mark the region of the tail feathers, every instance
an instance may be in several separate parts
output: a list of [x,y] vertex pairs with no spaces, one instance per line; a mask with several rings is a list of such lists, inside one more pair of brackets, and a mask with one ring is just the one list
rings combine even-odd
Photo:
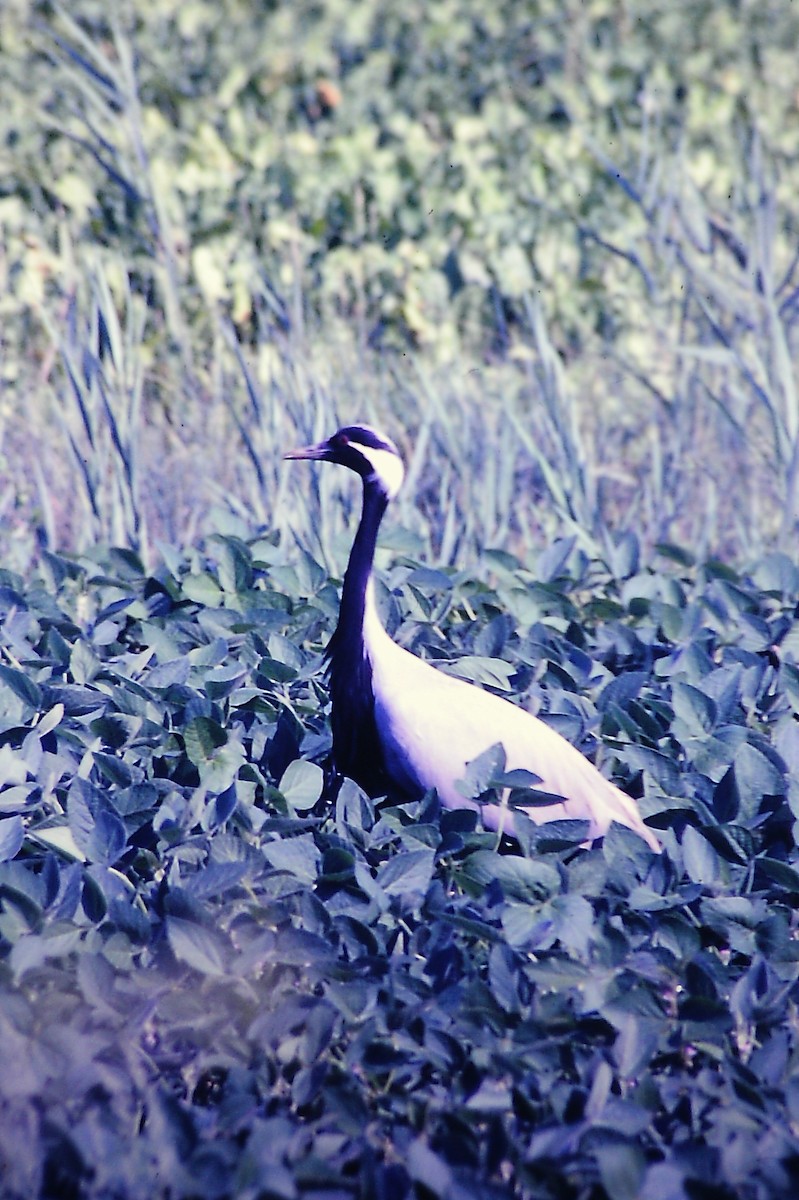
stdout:
[[607,805],[606,811],[610,813],[611,820],[615,820],[631,829],[644,839],[651,849],[656,853],[660,853],[662,849],[661,843],[654,833],[644,822],[634,800],[614,786],[610,785],[613,789],[613,799]]
[[659,853],[662,848],[658,839],[644,822],[635,800],[622,791],[598,772],[596,768],[583,758],[586,768],[582,798],[589,811],[592,837],[603,836],[612,822],[615,821],[631,829],[645,841],[653,851]]
[[[586,769],[577,788],[574,776],[570,780],[569,795],[559,804],[521,808],[526,815],[537,824],[559,819],[577,819],[589,821],[589,841],[604,836],[614,821],[627,827],[640,836],[655,853],[661,853],[662,846],[655,834],[643,821],[636,802],[599,773],[588,760],[582,759]],[[484,822],[491,828],[498,828],[513,833],[513,813],[503,806],[492,806],[492,814],[484,813]],[[550,786],[548,790],[562,795],[561,789]]]
[[587,819],[590,823],[589,833],[592,840],[605,834],[611,823],[615,821],[631,829],[643,839],[652,850],[659,853],[662,848],[656,836],[645,824],[635,801],[602,775],[590,761],[570,745],[568,754],[562,750],[557,762],[553,763],[547,789],[565,796],[564,805],[565,814],[571,818]]

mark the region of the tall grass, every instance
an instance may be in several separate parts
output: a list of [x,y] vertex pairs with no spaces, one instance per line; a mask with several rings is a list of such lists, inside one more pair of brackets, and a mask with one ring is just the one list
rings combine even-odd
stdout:
[[48,349],[34,359],[19,345],[18,394],[4,399],[0,443],[4,472],[2,542],[6,561],[26,564],[41,543],[67,550],[107,540],[132,547],[152,561],[161,542],[189,542],[225,523],[303,539],[333,569],[339,569],[355,492],[336,472],[296,471],[280,458],[285,448],[324,436],[341,421],[364,419],[386,426],[400,443],[408,461],[408,483],[395,518],[434,562],[473,560],[485,546],[503,546],[525,556],[558,534],[575,533],[591,551],[608,554],[632,532],[646,557],[664,540],[736,558],[751,558],[768,545],[791,546],[799,514],[799,405],[795,363],[799,309],[798,259],[786,256],[784,231],[791,221],[779,172],[755,138],[742,142],[738,188],[721,211],[693,184],[691,161],[669,154],[657,137],[644,144],[635,177],[587,142],[631,217],[613,233],[586,223],[581,231],[591,272],[604,283],[603,318],[575,352],[565,343],[543,290],[522,296],[500,350],[487,354],[465,344],[457,357],[443,362],[433,350],[371,350],[360,320],[334,319],[315,310],[300,240],[293,242],[291,284],[284,288],[254,267],[247,283],[252,320],[231,321],[238,280],[222,278],[219,304],[199,285],[171,215],[180,207],[149,157],[132,40],[117,24],[110,54],[63,11],[58,42],[42,35],[68,101],[66,116],[50,125],[103,173],[118,206],[108,222],[130,222],[137,235],[77,243],[59,259],[61,276],[26,320]]
[[[63,381],[60,403],[55,408],[61,435],[69,460],[69,474],[74,484],[72,494],[82,507],[71,515],[78,541],[87,545],[102,541],[127,546],[138,551],[147,549],[147,519],[142,507],[141,482],[142,399],[144,358],[143,347],[147,316],[145,305],[132,294],[128,276],[122,276],[122,313],[118,310],[102,267],[98,265],[89,280],[91,302],[88,312],[78,312],[72,304],[62,327],[51,330],[60,355]],[[48,542],[57,540],[52,504],[48,503]]]

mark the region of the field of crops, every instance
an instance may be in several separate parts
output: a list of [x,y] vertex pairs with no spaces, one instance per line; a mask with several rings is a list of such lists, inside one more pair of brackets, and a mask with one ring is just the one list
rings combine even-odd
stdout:
[[[795,551],[799,508],[799,102],[795,66],[799,14],[791,2],[657,3],[374,0],[76,3],[6,0],[0,11],[0,1040],[0,1195],[3,1200],[698,1200],[779,1200],[799,1190],[799,570]],[[414,652],[539,714],[631,794],[665,847],[659,856],[621,826],[590,848],[581,822],[519,823],[519,840],[499,839],[473,813],[367,797],[350,781],[333,781],[324,655],[358,509],[355,485],[341,470],[292,468],[281,455],[354,419],[374,422],[398,441],[409,471],[378,551],[378,600],[391,635]],[[473,762],[466,781],[475,800],[493,797],[503,764],[497,753]]]

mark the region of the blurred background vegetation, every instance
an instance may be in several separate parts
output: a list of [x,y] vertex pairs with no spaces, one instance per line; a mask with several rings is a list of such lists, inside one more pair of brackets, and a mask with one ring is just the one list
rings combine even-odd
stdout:
[[611,561],[667,543],[740,561],[795,540],[799,486],[799,402],[795,364],[799,322],[799,8],[788,0],[585,0],[406,0],[222,0],[46,3],[6,0],[0,9],[0,523],[4,564],[24,569],[41,547],[76,548],[111,541],[156,557],[159,544],[185,544],[214,529],[292,531],[332,552],[331,568],[341,566],[342,505],[329,503],[347,481],[289,473],[280,453],[349,419],[371,419],[396,435],[410,459],[410,481],[393,538],[445,563],[492,545],[519,551],[566,532]]

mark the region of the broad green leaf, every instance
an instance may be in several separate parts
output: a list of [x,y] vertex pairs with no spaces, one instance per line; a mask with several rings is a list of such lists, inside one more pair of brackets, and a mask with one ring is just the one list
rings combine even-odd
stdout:
[[10,784],[24,784],[28,779],[30,772],[29,767],[24,757],[18,750],[14,750],[9,744],[0,745],[0,787],[4,787]]
[[478,850],[466,859],[462,868],[463,874],[485,887],[497,880],[506,896],[530,901],[540,901],[560,890],[560,878],[556,869],[545,862],[504,855],[488,850]]
[[206,927],[176,916],[168,916],[166,921],[169,945],[176,958],[204,975],[221,976],[225,974],[225,959],[222,938],[217,932]]
[[628,530],[617,537],[612,539],[608,539],[605,550],[611,570],[615,578],[622,580],[629,578],[639,569],[640,553],[640,542],[634,533]]
[[288,765],[279,783],[279,788],[291,810],[300,813],[304,813],[312,809],[320,797],[324,781],[323,771],[317,764],[300,759],[296,759]]
[[579,895],[566,894],[554,896],[548,907],[554,918],[554,930],[560,942],[568,949],[582,955],[588,955],[594,929],[594,909],[587,899]]
[[342,781],[336,799],[336,822],[338,830],[344,837],[354,830],[353,836],[372,830],[375,817],[372,801],[353,781],[346,778]]
[[70,671],[75,683],[82,685],[92,682],[100,670],[101,664],[100,659],[88,643],[80,639],[74,644],[70,657]]
[[660,751],[638,744],[627,743],[615,748],[615,752],[621,760],[635,770],[640,770],[651,776],[663,791],[668,795],[680,795],[680,768],[673,758]]
[[471,1112],[483,1114],[505,1114],[512,1105],[512,1093],[509,1083],[503,1080],[484,1079],[477,1090],[469,1098],[466,1103],[466,1108]]
[[622,1013],[612,1020],[618,1031],[612,1050],[613,1059],[618,1071],[622,1077],[633,1080],[639,1077],[641,1072],[645,1071],[658,1046],[659,1034],[651,1021],[644,1020],[631,1013]]
[[231,694],[245,677],[245,672],[240,666],[232,665],[230,666],[216,668],[207,674],[205,680],[205,690],[210,699],[218,702]]
[[453,1180],[453,1172],[444,1159],[433,1151],[426,1142],[417,1137],[408,1147],[406,1159],[407,1168],[412,1180],[418,1181],[430,1193],[441,1200],[446,1200],[452,1194]]
[[223,591],[216,579],[206,572],[186,576],[182,582],[182,592],[187,599],[208,607],[217,607],[222,603]]
[[15,815],[0,820],[0,862],[4,862],[14,858],[22,846],[25,836],[25,829],[21,816]]
[[173,659],[160,663],[149,670],[146,675],[146,683],[148,688],[166,688],[176,684],[183,684],[188,681],[191,669],[188,659],[184,658]]
[[577,540],[575,536],[554,540],[551,545],[539,555],[536,565],[536,576],[542,582],[547,583],[553,581],[564,573],[566,565],[575,547]]
[[245,544],[232,537],[226,537],[217,539],[217,552],[219,556],[219,582],[226,593],[240,593],[249,590],[252,584],[253,573],[251,552]]
[[320,862],[320,856],[312,834],[305,833],[277,842],[271,842],[264,846],[263,853],[268,862],[277,870],[287,872],[306,883],[315,883],[318,874]]
[[43,737],[48,733],[57,728],[63,719],[64,715],[64,705],[60,703],[56,703],[48,712],[44,713],[34,728],[35,732],[39,737]]
[[676,680],[672,689],[672,701],[676,717],[684,726],[689,736],[701,737],[710,732],[716,721],[717,710],[714,701],[697,687]]
[[796,597],[799,592],[799,570],[794,560],[783,553],[773,552],[764,556],[756,566],[752,574],[752,578],[757,587],[763,591],[791,597]]
[[83,862],[86,861],[86,855],[77,842],[69,826],[65,824],[57,825],[56,824],[35,828],[28,833],[31,839],[44,845],[69,859]]
[[757,858],[757,866],[769,879],[773,881],[786,891],[792,893],[799,894],[799,869],[775,859],[768,857]]
[[638,1200],[646,1167],[646,1160],[640,1147],[635,1144],[617,1141],[609,1141],[597,1147],[596,1154],[601,1180],[606,1194],[610,1200]]
[[389,896],[401,896],[415,894],[424,895],[428,890],[432,876],[434,864],[434,852],[430,850],[413,850],[396,852],[378,871],[376,881],[379,887]]
[[126,832],[124,824],[117,814],[105,808],[95,813],[91,834],[86,845],[87,856],[93,861],[110,865],[117,861],[126,848]]
[[32,781],[24,784],[20,784],[4,787],[0,794],[0,813],[5,814],[23,813],[30,809],[30,799],[37,786]]
[[688,825],[684,831],[682,842],[683,855],[687,874],[694,882],[709,885],[716,883],[720,877],[720,866],[717,853],[707,840],[693,826]]
[[498,743],[489,747],[474,759],[467,763],[466,771],[463,780],[457,782],[456,787],[467,798],[475,798],[479,796],[489,788],[493,778],[501,777],[505,769],[506,755],[503,747]]
[[196,717],[187,724],[183,731],[184,740],[188,757],[196,766],[202,766],[209,762],[219,750],[227,744],[228,736],[225,730],[215,721],[207,717]]
[[[198,765],[201,783],[206,792],[217,796],[234,788],[245,759],[245,749],[237,737],[231,737],[227,743],[213,753],[210,758]],[[215,814],[218,809],[215,804]]]
[[133,780],[133,773],[123,758],[98,751],[93,751],[93,758],[102,776],[112,784],[120,789],[124,789],[130,786]]
[[10,963],[14,978],[17,983],[31,970],[36,970],[51,960],[65,959],[79,949],[81,935],[78,930],[73,929],[60,932],[51,932],[47,935],[36,935],[24,936],[11,948]]
[[67,814],[70,832],[82,855],[88,858],[92,858],[92,837],[94,826],[94,812],[95,806],[91,798],[91,787],[77,777],[70,788],[67,800]]
[[785,796],[786,786],[784,774],[764,752],[746,741],[735,754],[734,765],[735,779],[740,800],[742,816],[751,818],[757,814],[764,796]]
[[42,706],[42,692],[36,683],[24,672],[15,668],[0,664],[0,683],[5,684],[18,698],[37,711]]

